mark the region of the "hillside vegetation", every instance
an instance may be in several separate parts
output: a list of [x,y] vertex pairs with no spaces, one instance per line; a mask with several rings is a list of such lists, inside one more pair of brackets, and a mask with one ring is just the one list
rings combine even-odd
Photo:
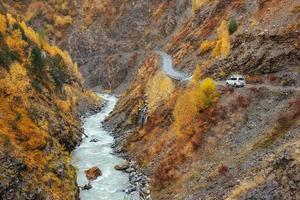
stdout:
[[78,195],[75,170],[70,163],[70,153],[80,141],[81,133],[79,117],[83,112],[99,104],[98,100],[92,93],[85,90],[82,86],[82,78],[80,73],[67,52],[63,51],[59,47],[50,45],[43,37],[27,26],[25,22],[16,20],[11,14],[0,13],[0,120],[0,195],[0,199],[75,199]]
[[40,34],[44,37],[59,41],[65,33],[66,28],[73,24],[73,19],[76,15],[77,11],[75,7],[76,2],[69,0],[37,0],[15,1],[3,0],[0,5],[0,9],[8,12],[18,19],[23,21],[32,27]]

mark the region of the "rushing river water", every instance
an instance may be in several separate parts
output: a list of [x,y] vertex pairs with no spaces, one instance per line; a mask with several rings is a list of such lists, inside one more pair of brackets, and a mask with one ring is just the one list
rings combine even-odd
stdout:
[[[84,171],[92,167],[96,166],[100,168],[102,172],[102,175],[92,182],[92,189],[88,190],[80,191],[80,196],[81,200],[124,200],[125,193],[121,191],[129,185],[128,175],[114,169],[114,165],[124,162],[124,160],[112,154],[112,150],[111,146],[114,141],[113,137],[108,132],[103,129],[102,124],[103,121],[109,114],[113,110],[117,100],[114,96],[104,94],[100,96],[106,103],[102,111],[85,119],[83,127],[85,133],[88,137],[83,138],[82,142],[79,147],[76,148],[72,154],[72,164],[78,169],[77,176],[77,182],[79,186],[83,186],[88,183]],[[93,139],[100,140],[97,142],[89,142]]]

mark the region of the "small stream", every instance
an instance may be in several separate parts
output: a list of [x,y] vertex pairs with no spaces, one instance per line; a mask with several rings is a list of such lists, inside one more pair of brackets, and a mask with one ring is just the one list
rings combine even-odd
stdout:
[[[113,151],[111,147],[114,141],[114,139],[108,132],[103,129],[102,124],[104,120],[114,108],[118,98],[110,95],[104,94],[100,97],[105,101],[105,105],[101,112],[86,118],[83,125],[84,131],[88,137],[84,137],[80,145],[72,152],[72,165],[78,169],[77,174],[77,182],[79,186],[87,185],[88,181],[85,175],[84,171],[95,166],[99,167],[102,172],[102,176],[91,182],[92,188],[89,190],[80,190],[80,200],[123,200],[126,195],[123,190],[130,185],[128,177],[125,173],[115,170],[114,166],[123,162],[124,160],[112,154]],[[96,138],[99,142],[91,142],[89,141]],[[131,197],[129,199],[135,199],[137,198]]]

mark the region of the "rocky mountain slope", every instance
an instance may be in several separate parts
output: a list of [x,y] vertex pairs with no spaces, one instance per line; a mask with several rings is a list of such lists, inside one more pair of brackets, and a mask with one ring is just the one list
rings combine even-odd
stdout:
[[70,162],[70,153],[80,141],[82,132],[80,126],[80,116],[99,105],[99,101],[92,92],[87,90],[83,87],[81,75],[68,53],[55,46],[50,45],[47,41],[23,22],[17,20],[5,10],[1,10],[0,15],[0,139],[0,199],[78,199],[78,188],[76,182],[76,173]]
[[[188,0],[180,1],[124,1],[120,3],[113,1],[100,1],[94,0],[92,6],[92,11],[85,12],[89,6],[78,7],[80,13],[74,17],[74,23],[71,27],[68,35],[62,44],[70,51],[75,60],[79,62],[83,73],[86,78],[86,85],[92,87],[100,85],[107,89],[115,89],[126,80],[130,79],[145,56],[149,55],[149,51],[163,49],[172,56],[177,67],[191,73],[197,64],[203,64],[205,68],[205,74],[212,75],[219,78],[223,78],[233,72],[245,73],[255,79],[260,79],[255,75],[265,75],[264,80],[285,84],[296,84],[299,61],[299,26],[298,22],[299,16],[299,10],[297,1],[277,0],[269,1],[245,1],[241,0],[219,1],[207,1],[203,0],[193,1]],[[224,31],[220,30],[222,21],[231,24],[231,32],[228,37]],[[77,1],[79,5],[88,5],[87,1]]]
[[[152,199],[299,199],[299,177],[291,174],[299,174],[299,89],[299,11],[299,1],[236,1],[192,1],[186,1],[185,4],[173,1],[151,4],[152,13],[156,14],[153,23],[151,11],[147,20],[149,28],[143,34],[150,33],[163,38],[151,39],[145,49],[150,50],[163,49],[172,56],[176,68],[192,74],[197,78],[189,83],[167,81],[168,77],[161,77],[160,72],[161,62],[158,55],[151,52],[144,58],[132,82],[122,95],[116,108],[106,122],[106,126],[113,129],[119,145],[116,151],[124,154],[137,161],[147,175],[151,177]],[[210,76],[216,79],[223,79],[233,73],[241,73],[247,76],[247,81],[254,85],[243,89],[229,89],[221,85],[209,85],[206,77]],[[175,25],[169,36],[164,34],[163,27],[175,20]],[[295,86],[290,91],[286,86]],[[146,123],[141,123],[142,119],[147,119]],[[214,92],[218,93],[216,98]]]
[[[63,0],[33,0],[24,2],[14,1],[4,1],[0,8],[11,12],[14,16],[29,23],[33,27],[39,28],[43,25],[55,25],[42,27],[39,32],[69,51],[72,57],[77,63],[85,79],[84,85],[101,90],[107,89],[120,94],[117,106],[105,123],[106,128],[112,131],[117,140],[116,151],[127,158],[137,161],[143,172],[151,178],[151,199],[299,199],[300,177],[299,149],[300,107],[299,100],[300,32],[300,2],[296,0],[160,0],[126,0],[121,2],[114,0]],[[162,63],[156,50],[164,51],[172,57],[175,68],[193,76],[192,80],[183,82],[177,81],[160,71]],[[250,87],[236,89],[224,87],[219,81],[234,73],[244,74]],[[75,195],[75,185],[70,183],[72,188],[65,188],[59,195],[68,193]],[[82,86],[74,79],[66,82],[81,91]],[[51,93],[55,98],[70,99],[56,91]],[[55,184],[47,187],[59,188],[60,181],[53,177]],[[52,48],[42,45],[42,49],[52,55]],[[61,56],[65,64],[70,60],[68,56]],[[33,12],[40,5],[43,11],[38,13]],[[55,80],[52,85],[44,88],[52,92]],[[46,190],[45,195],[51,195],[54,190]],[[50,175],[56,177],[55,173],[50,170]],[[6,68],[6,74],[12,73]],[[22,13],[30,13],[28,17]],[[65,143],[58,140],[60,145]]]

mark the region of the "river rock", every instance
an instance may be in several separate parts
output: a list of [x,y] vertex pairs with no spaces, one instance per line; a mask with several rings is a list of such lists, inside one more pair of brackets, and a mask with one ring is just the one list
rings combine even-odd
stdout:
[[93,138],[95,139],[92,139],[89,141],[95,143],[101,141],[99,139]]
[[130,167],[126,169],[126,173],[130,173],[135,171],[136,170],[132,167]]
[[123,191],[127,194],[130,194],[135,191],[137,191],[137,190],[136,186],[132,185],[131,185],[126,189]]
[[89,190],[93,187],[92,186],[90,182],[89,183],[85,185],[82,187],[80,188],[83,190]]
[[125,161],[127,162],[121,163],[119,164],[114,167],[116,171],[117,170],[125,170],[129,168],[129,162]]
[[94,180],[98,178],[98,177],[102,175],[102,174],[101,170],[97,167],[93,167],[85,171],[86,176],[88,180]]

